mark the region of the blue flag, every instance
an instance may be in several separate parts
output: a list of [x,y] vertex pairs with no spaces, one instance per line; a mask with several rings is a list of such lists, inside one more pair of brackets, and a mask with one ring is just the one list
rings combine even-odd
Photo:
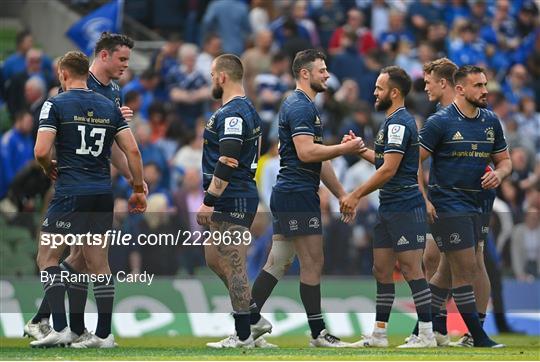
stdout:
[[103,32],[119,33],[121,30],[121,0],[115,0],[99,8],[82,18],[74,24],[69,29],[66,34],[87,56],[90,56],[93,52],[96,43]]

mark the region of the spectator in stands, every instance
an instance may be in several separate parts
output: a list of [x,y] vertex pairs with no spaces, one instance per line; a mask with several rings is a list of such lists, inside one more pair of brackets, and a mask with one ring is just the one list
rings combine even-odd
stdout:
[[[142,156],[143,164],[152,163],[157,166],[160,172],[160,186],[165,188],[169,186],[169,169],[167,160],[161,149],[155,144],[151,142],[151,129],[149,124],[145,123],[140,123],[136,128],[134,134]],[[150,190],[150,185],[148,185],[148,186]]]
[[527,83],[529,76],[527,70],[524,65],[520,64],[516,64],[511,67],[508,75],[503,83],[502,88],[505,97],[516,110],[518,105],[522,97],[529,96],[533,96],[534,94],[532,89],[528,87]]
[[522,138],[530,139],[534,146],[536,155],[540,160],[540,113],[536,109],[536,104],[534,98],[528,95],[520,99],[518,106],[518,112],[515,116],[515,119],[519,128],[519,133]]
[[358,37],[356,32],[348,31],[341,33],[340,45],[333,57],[330,69],[342,83],[346,79],[352,79],[358,84],[363,84],[363,78],[366,72],[366,67],[364,63],[364,59],[358,50],[357,43]]
[[354,44],[359,54],[365,54],[376,47],[376,41],[368,27],[367,29],[364,24],[364,16],[362,12],[355,8],[351,8],[347,13],[347,20],[346,24],[336,29],[329,40],[328,50],[331,55],[342,53],[349,44],[343,44],[344,34],[355,34],[356,39]]
[[[272,58],[269,72],[261,73],[255,77],[254,83],[256,91],[256,100],[257,108],[262,121],[268,126],[266,128],[263,124],[263,128],[269,129],[269,124],[273,122],[284,94],[290,88],[292,81],[288,71],[290,66],[290,62],[288,56],[283,53],[277,53]],[[263,138],[266,138],[266,134],[263,131]]]
[[180,65],[172,69],[167,78],[168,87],[171,101],[175,103],[178,115],[183,121],[187,128],[191,129],[194,128],[196,119],[203,113],[205,102],[210,99],[210,88],[206,80],[205,76],[195,69],[195,64],[198,54],[198,48],[195,44],[186,43],[180,47],[178,56],[179,56]]
[[196,130],[191,130],[186,132],[187,134],[185,138],[184,146],[181,147],[174,156],[171,162],[173,185],[174,186],[180,185],[187,169],[195,169],[201,171],[201,164],[203,144],[203,136],[205,123],[200,120],[197,124]]
[[246,93],[249,98],[254,99],[256,92],[254,84],[254,80],[257,75],[261,73],[265,73],[270,71],[270,65],[273,52],[271,51],[273,40],[273,36],[271,30],[260,30],[255,36],[255,46],[246,50],[242,56],[242,61],[244,68],[244,78]]
[[249,20],[252,31],[256,35],[260,32],[268,29],[272,11],[273,3],[269,1],[261,0],[252,0],[251,3],[251,9],[249,13]]
[[442,10],[444,15],[445,21],[448,27],[452,27],[454,21],[459,18],[465,18],[467,19],[471,17],[470,7],[468,6],[466,0],[451,0],[450,2],[447,2],[446,6]]
[[293,18],[288,17],[284,20],[283,27],[283,39],[282,51],[288,55],[290,59],[294,59],[295,55],[300,51],[311,48],[312,46],[310,41],[304,37],[301,36],[298,32],[299,27],[298,26]]
[[[148,235],[153,235],[174,234],[178,232],[175,222],[172,218],[173,214],[170,210],[170,202],[168,197],[159,191],[149,194],[146,212],[143,214],[143,218],[139,226],[141,234]],[[142,270],[148,273],[153,273],[159,275],[167,275],[171,276],[176,274],[179,268],[179,247],[171,245],[154,245],[146,244],[139,247],[142,263]],[[147,165],[145,165],[145,180],[146,176]]]
[[157,53],[155,53],[151,61],[152,66],[155,71],[159,73],[162,78],[164,78],[168,75],[172,68],[176,67],[178,64],[177,57],[178,51],[183,42],[181,36],[176,33],[172,33],[168,38],[164,45],[160,49]]
[[129,108],[133,111],[133,115],[129,124],[132,131],[134,131],[140,123],[149,121],[142,117],[140,111],[141,106],[142,102],[140,93],[134,90],[131,91],[126,92],[124,96],[124,105]]
[[414,34],[416,38],[421,39],[425,39],[427,32],[428,27],[430,23],[437,22],[443,20],[442,11],[434,5],[432,0],[418,0],[411,3],[408,9],[408,18],[410,22],[409,25]]
[[[269,27],[270,31],[272,31],[274,40],[277,43],[278,47],[283,47],[288,38],[287,32],[291,31],[306,42],[312,44],[311,34],[310,31],[302,21],[303,17],[302,10],[302,3],[299,11],[295,12],[296,5],[294,1],[293,3],[287,3],[282,10],[282,15],[272,22]],[[289,25],[285,23],[290,22]],[[287,27],[292,30],[286,29]]]
[[333,33],[343,21],[345,16],[341,4],[335,0],[324,0],[321,6],[315,9],[312,17],[314,20],[317,28],[321,46],[326,49],[329,47],[329,43]]
[[1,175],[2,179],[0,193],[0,199],[4,197],[13,179],[19,170],[23,168],[28,162],[32,161],[34,157],[33,153],[34,143],[32,136],[33,124],[33,119],[31,114],[27,111],[23,110],[18,112],[15,116],[13,127],[1,137],[0,154],[2,172]]
[[216,34],[208,34],[203,43],[203,47],[202,51],[198,56],[195,65],[195,69],[200,73],[205,76],[207,83],[211,85],[211,65],[213,60],[222,53],[222,45],[221,38]]
[[42,67],[42,59],[43,53],[37,49],[30,49],[26,54],[26,65],[24,71],[14,74],[6,83],[6,99],[9,112],[12,117],[19,111],[26,107],[24,95],[26,81],[31,77],[34,76],[40,77],[43,81],[48,89],[50,82],[50,73],[46,72]]
[[385,32],[389,30],[389,19],[390,7],[396,3],[388,2],[385,0],[375,0],[369,3],[369,7],[364,9],[363,12],[367,16],[366,23],[371,30],[375,39],[379,39],[380,35]]
[[[12,78],[15,75],[24,71],[26,67],[27,53],[33,46],[33,38],[31,34],[28,30],[23,30],[16,34],[16,52],[8,57],[3,63],[2,69],[3,75],[3,80],[6,82]],[[40,60],[41,62],[41,68],[49,72],[51,71],[51,61],[47,56],[42,56]]]
[[483,28],[483,27],[488,25],[490,20],[488,11],[487,10],[487,0],[472,0],[469,2],[470,6],[470,15],[468,19],[470,23],[476,24],[479,28]]
[[478,36],[478,30],[475,25],[467,22],[464,23],[457,21],[454,23],[457,28],[458,37],[455,41],[451,43],[449,51],[449,58],[459,66],[470,64],[477,65],[485,65],[487,62],[483,44],[480,43]]
[[531,282],[536,278],[540,277],[540,210],[533,207],[529,207],[526,212],[524,222],[515,226],[512,232],[511,247],[511,252],[512,268],[515,276],[518,280]]
[[[173,202],[177,212],[177,219],[183,230],[187,230],[191,233],[198,231],[203,231],[203,228],[197,223],[196,216],[197,211],[204,198],[204,191],[202,187],[202,183],[201,174],[199,168],[186,168],[184,176],[180,187],[173,197]],[[195,274],[195,268],[204,265],[204,255],[202,247],[191,246],[186,247],[181,247],[179,251],[180,264],[181,268],[185,268],[189,276]]]
[[37,136],[41,109],[47,97],[47,91],[46,86],[44,82],[41,78],[36,76],[32,76],[26,81],[25,86],[24,95],[25,99],[26,107],[32,115],[33,121],[32,140],[33,138],[34,143]]
[[524,0],[518,14],[516,26],[519,37],[523,38],[534,32],[536,26],[538,26],[538,19],[539,11],[537,6],[533,0]]
[[398,10],[392,9],[389,14],[389,30],[381,34],[379,38],[378,42],[382,50],[386,52],[390,52],[395,51],[400,41],[404,40],[409,42],[414,43],[415,39],[413,35],[410,31],[406,29],[404,22],[404,18],[405,14]]
[[122,88],[122,93],[124,97],[129,91],[135,91],[140,94],[141,98],[140,112],[143,119],[148,120],[149,118],[149,107],[156,99],[156,90],[159,84],[159,74],[154,70],[150,68],[142,72],[140,76],[137,76]]
[[210,3],[203,18],[202,25],[202,32],[203,36],[212,33],[216,33],[220,35],[223,41],[223,51],[226,53],[232,53],[240,56],[243,52],[245,47],[245,43],[251,32],[251,28],[249,22],[249,10],[247,5],[244,1],[238,0],[230,0],[228,1],[214,1]]

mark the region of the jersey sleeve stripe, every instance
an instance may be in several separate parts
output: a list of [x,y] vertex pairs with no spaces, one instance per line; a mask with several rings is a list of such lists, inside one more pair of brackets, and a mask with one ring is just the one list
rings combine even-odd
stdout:
[[129,128],[129,125],[124,125],[122,126],[118,128],[117,127],[117,132],[115,133],[117,133],[125,129]]
[[41,126],[38,128],[38,132],[45,131],[52,132],[56,133],[57,131],[58,130],[54,127],[45,126]]
[[395,149],[387,149],[389,150],[385,150],[384,153],[397,153],[404,154],[405,152],[401,150]]
[[424,148],[430,152],[433,153],[434,151],[428,146],[426,144],[422,142],[420,142],[420,146]]
[[41,128],[44,127],[56,129],[56,126],[49,124],[45,124],[41,125],[37,128]]
[[504,148],[497,150],[492,151],[491,154],[495,154],[503,152],[507,150],[508,148],[508,146],[505,146]]
[[223,141],[224,140],[235,140],[241,142],[239,143],[243,143],[243,139],[235,137],[224,137],[220,139],[219,138],[219,142]]
[[293,137],[294,137],[298,135],[308,135],[315,136],[315,134],[311,132],[301,131],[299,132],[294,133],[290,136]]

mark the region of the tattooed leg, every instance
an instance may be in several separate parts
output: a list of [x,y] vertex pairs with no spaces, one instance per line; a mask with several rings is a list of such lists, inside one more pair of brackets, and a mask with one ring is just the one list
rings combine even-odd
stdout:
[[[216,252],[220,261],[224,264],[222,270],[225,273],[233,310],[237,312],[249,311],[249,307],[251,296],[247,273],[246,259],[248,247],[247,243],[243,240],[241,245],[225,245],[219,242],[215,247]],[[232,234],[239,235],[244,235],[248,228],[230,223],[226,222],[220,222],[211,224],[211,231],[218,231],[222,234],[226,231]]]

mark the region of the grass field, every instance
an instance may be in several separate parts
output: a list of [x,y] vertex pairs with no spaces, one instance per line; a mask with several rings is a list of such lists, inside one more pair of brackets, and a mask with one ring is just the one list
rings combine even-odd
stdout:
[[[67,360],[173,360],[465,360],[533,360],[540,361],[540,336],[530,336],[500,335],[494,339],[500,343],[504,343],[509,347],[502,349],[459,348],[444,348],[413,350],[402,350],[394,348],[376,349],[323,349],[307,348],[308,337],[288,337],[268,338],[268,341],[280,345],[278,349],[231,350],[213,350],[205,347],[205,343],[216,339],[188,337],[153,337],[117,339],[120,348],[109,350],[81,350],[54,348],[50,349],[33,349],[28,347],[29,339],[0,339],[0,360]],[[390,341],[393,346],[403,342],[403,337],[392,337]]]

